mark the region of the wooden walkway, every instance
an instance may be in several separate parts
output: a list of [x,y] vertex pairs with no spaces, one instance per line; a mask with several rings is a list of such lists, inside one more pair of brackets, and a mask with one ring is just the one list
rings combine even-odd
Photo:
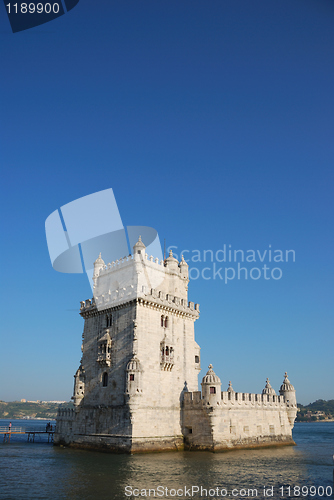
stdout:
[[10,430],[8,426],[2,426],[0,429],[0,435],[4,436],[3,443],[9,443],[12,435],[22,434],[26,434],[28,437],[28,442],[35,442],[35,438],[36,436],[40,437],[47,436],[47,443],[53,443],[54,434],[54,430],[25,430],[25,428],[19,427],[11,427]]

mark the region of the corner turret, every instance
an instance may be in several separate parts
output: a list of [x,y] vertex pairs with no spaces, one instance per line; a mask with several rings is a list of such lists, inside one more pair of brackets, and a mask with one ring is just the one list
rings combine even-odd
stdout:
[[81,364],[74,376],[75,381],[74,384],[74,388],[73,395],[71,398],[73,401],[74,406],[78,406],[80,404],[84,397],[85,387],[85,372],[82,366]]
[[171,273],[179,274],[179,264],[178,260],[174,257],[173,258],[173,254],[172,250],[170,250],[169,255],[165,262],[165,265]]
[[139,258],[136,256],[142,256],[143,258],[145,257],[145,253],[146,247],[142,241],[141,238],[141,236],[139,236],[139,238],[136,244],[134,245],[133,250],[133,254],[135,259]]
[[184,257],[183,254],[180,262],[179,265],[180,270],[181,278],[185,279],[188,281],[189,281],[189,277],[188,266],[187,262],[184,259]]
[[101,257],[101,252],[98,257],[94,263],[94,270],[93,277],[94,277],[98,276],[100,271],[105,265],[105,263]]
[[297,413],[297,408],[296,395],[294,387],[289,380],[286,371],[285,373],[284,379],[279,391],[281,396],[284,396],[285,401],[287,405],[287,409],[289,421],[292,429]]
[[127,364],[126,369],[126,386],[125,391],[126,401],[132,403],[132,405],[138,403],[134,397],[135,396],[142,396],[142,380],[141,382],[142,369],[141,364],[138,358],[134,355],[131,359]]
[[209,369],[205,376],[203,377],[201,385],[202,387],[202,395],[203,403],[207,405],[211,405],[211,406],[220,404],[221,398],[221,381],[219,377],[214,373],[212,363],[208,367]]
[[286,403],[288,403],[291,405],[296,405],[296,396],[294,387],[289,380],[286,371],[285,374],[284,379],[279,391],[280,395],[284,396]]

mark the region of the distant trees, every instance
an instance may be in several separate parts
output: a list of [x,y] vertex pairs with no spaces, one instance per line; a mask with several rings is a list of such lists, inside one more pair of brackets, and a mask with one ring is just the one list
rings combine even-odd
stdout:
[[296,422],[324,420],[334,418],[334,400],[330,400],[326,401],[326,400],[319,399],[314,402],[309,404],[305,406],[298,404],[299,411],[298,412]]

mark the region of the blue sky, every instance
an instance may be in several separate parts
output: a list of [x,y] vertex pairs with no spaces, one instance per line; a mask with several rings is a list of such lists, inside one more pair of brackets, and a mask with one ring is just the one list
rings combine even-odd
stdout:
[[[277,391],[286,370],[297,391],[298,401],[305,404],[318,398],[333,399],[333,298],[334,30],[334,6],[330,0],[252,0],[171,1],[130,0],[119,2],[81,0],[72,11],[48,24],[13,35],[2,3],[0,7],[1,81],[0,139],[2,222],[2,312],[0,370],[1,383],[0,398],[7,401],[17,399],[68,400],[72,394],[73,376],[79,364],[83,321],[78,313],[79,301],[92,295],[86,275],[65,275],[52,270],[46,244],[44,222],[51,212],[70,201],[107,188],[113,188],[124,225],[153,226],[167,243],[180,249],[218,250],[229,244],[234,249],[294,249],[296,262],[283,263],[281,280],[193,280],[189,286],[189,299],[200,303],[201,316],[196,325],[196,338],[202,349],[202,377],[210,361],[226,388],[230,379],[236,392],[261,392],[267,376]],[[192,263],[201,270],[204,263]]]

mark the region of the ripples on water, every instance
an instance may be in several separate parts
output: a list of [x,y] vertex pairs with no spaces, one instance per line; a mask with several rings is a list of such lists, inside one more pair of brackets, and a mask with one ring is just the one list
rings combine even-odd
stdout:
[[[125,486],[141,489],[155,489],[160,485],[172,489],[182,488],[197,485],[207,489],[212,488],[226,488],[230,494],[233,488],[258,489],[258,498],[289,498],[286,489],[282,497],[278,489],[281,485],[317,486],[333,486],[334,423],[301,423],[294,426],[294,438],[298,446],[252,450],[241,450],[224,453],[194,452],[178,452],[135,455],[117,455],[55,447],[44,442],[27,443],[26,436],[13,436],[11,442],[4,444],[0,435],[0,500],[7,500],[105,500],[134,498],[125,496]],[[41,421],[12,421],[13,426],[23,426],[30,429],[45,425]],[[263,497],[263,485],[274,488],[274,497]],[[0,426],[8,425],[9,421],[0,420]],[[202,497],[195,495],[195,499],[208,498],[204,492]],[[222,499],[221,495],[215,495],[214,499]],[[321,498],[318,494],[308,498]],[[239,495],[231,498],[246,498]],[[156,498],[174,498],[169,496]]]

